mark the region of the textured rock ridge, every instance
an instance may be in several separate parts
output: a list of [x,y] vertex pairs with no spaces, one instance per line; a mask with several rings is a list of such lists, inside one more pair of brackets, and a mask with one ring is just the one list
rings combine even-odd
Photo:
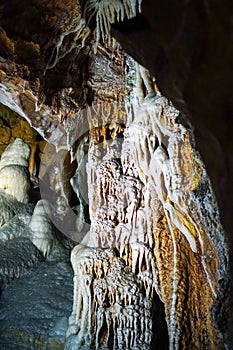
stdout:
[[[168,330],[170,349],[176,349],[189,347],[203,349],[219,349],[224,347],[211,315],[211,310],[219,292],[219,279],[226,277],[227,250],[219,217],[212,221],[212,215],[217,213],[217,207],[210,183],[199,155],[194,147],[192,129],[185,127],[182,123],[180,113],[160,94],[151,92],[144,97],[140,86],[151,80],[147,71],[135,64],[134,69],[139,70],[128,114],[125,123],[123,135],[118,139],[118,125],[109,138],[103,137],[102,142],[97,138],[103,133],[104,124],[99,133],[91,134],[87,166],[91,227],[81,245],[76,246],[72,253],[72,263],[75,273],[74,302],[72,315],[69,322],[66,349],[79,348],[107,348],[146,349],[152,346],[152,326],[146,329],[147,337],[143,339],[138,336],[142,331],[138,313],[132,313],[133,328],[123,321],[131,302],[144,312],[140,302],[146,307],[147,312],[139,317],[149,325],[152,319],[153,296],[157,294],[164,303]],[[115,272],[115,289],[108,279],[115,267],[121,266],[120,272]],[[124,288],[130,275],[132,280],[130,290]],[[146,299],[134,299],[141,290]],[[200,196],[200,188],[207,189],[204,198]],[[115,311],[108,316],[111,309],[121,311],[115,319]],[[125,268],[131,272],[128,277],[124,272]],[[104,132],[108,135],[108,124]],[[201,294],[203,303],[198,302]],[[122,273],[119,286],[118,277]],[[122,333],[128,335],[122,338]],[[152,80],[149,86],[153,86]]]

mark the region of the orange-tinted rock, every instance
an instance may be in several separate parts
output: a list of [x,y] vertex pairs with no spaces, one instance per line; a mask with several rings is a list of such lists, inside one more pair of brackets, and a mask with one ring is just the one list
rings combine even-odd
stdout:
[[[69,180],[75,170],[70,163],[70,157],[81,137],[89,133],[90,142],[87,178],[92,225],[86,244],[93,244],[98,246],[94,252],[88,247],[79,254],[75,248],[73,255],[73,265],[75,272],[82,270],[81,278],[75,281],[73,317],[68,335],[78,336],[95,346],[110,339],[109,347],[113,338],[106,332],[113,332],[118,327],[116,348],[132,348],[129,338],[137,342],[133,344],[144,350],[150,347],[150,341],[157,349],[167,347],[166,328],[162,331],[156,329],[156,321],[152,332],[151,323],[164,305],[171,349],[187,348],[208,349],[223,349],[223,343],[216,327],[214,317],[221,305],[216,301],[221,291],[219,279],[225,280],[227,253],[215,200],[202,162],[194,147],[190,130],[181,135],[182,124],[179,113],[169,114],[170,103],[149,94],[154,82],[141,81],[135,95],[141,110],[125,110],[124,101],[129,101],[134,85],[135,75],[127,86],[125,81],[126,55],[118,45],[113,50],[108,46],[98,45],[96,55],[92,51],[95,36],[84,25],[82,35],[79,31],[81,9],[78,1],[35,1],[27,3],[14,1],[4,1],[0,10],[0,55],[1,102],[27,120],[50,144],[40,148],[42,155],[41,173],[49,186],[68,201],[71,193]],[[215,26],[210,26],[210,44],[204,47],[204,55],[208,64],[196,64],[201,51],[192,49],[197,43],[205,41],[206,28],[199,26],[199,20],[204,23],[196,5],[187,3],[187,18],[191,20],[192,25],[182,32],[184,36],[179,42],[179,25],[183,25],[183,3],[176,4],[173,0],[170,9],[167,3],[160,6],[166,11],[153,11],[144,7],[144,14],[155,17],[148,29],[148,23],[142,22],[137,30],[127,31],[129,46],[136,58],[148,64],[152,72],[158,73],[159,85],[185,113],[211,120],[212,114],[207,112],[213,110],[219,112],[225,105],[224,90],[219,88],[224,79],[219,74],[216,81],[212,74],[208,75],[208,68],[219,67],[219,50],[223,42],[218,41],[218,56],[211,48],[215,42]],[[20,118],[9,118],[10,127],[2,125],[2,140],[7,143],[23,131],[30,144],[30,130]],[[134,292],[140,294],[141,301],[148,302],[140,315],[141,321],[139,326],[139,314],[133,300]],[[224,160],[218,144],[213,141],[216,152],[207,149],[213,160]],[[213,178],[215,183],[224,180],[222,167],[218,165],[215,169],[218,173]],[[115,298],[124,298],[124,310],[114,304]],[[221,21],[215,19],[217,34],[223,30],[221,14]],[[109,277],[114,279],[114,272],[121,282],[105,284]],[[161,112],[151,112],[157,102]],[[107,269],[114,261],[119,269]],[[225,145],[230,145],[230,135],[223,140]],[[165,317],[162,311],[159,321],[165,324]],[[214,109],[216,95],[221,103]],[[160,46],[154,48],[154,34]],[[191,35],[192,46],[188,40],[193,29],[197,34]],[[126,68],[135,73],[133,65]],[[111,247],[107,254],[102,248]],[[35,151],[35,142],[32,146],[32,155]],[[79,329],[78,320],[84,320]],[[135,321],[133,334],[131,320]],[[145,91],[150,97],[144,100]],[[152,296],[153,292],[157,299],[156,304]],[[191,49],[191,59],[186,50]],[[140,344],[140,332],[144,340]],[[167,63],[170,68],[163,70]],[[52,190],[47,195],[55,195]],[[79,304],[83,299],[83,309]],[[93,265],[95,274],[91,275]],[[201,88],[206,93],[200,94]]]

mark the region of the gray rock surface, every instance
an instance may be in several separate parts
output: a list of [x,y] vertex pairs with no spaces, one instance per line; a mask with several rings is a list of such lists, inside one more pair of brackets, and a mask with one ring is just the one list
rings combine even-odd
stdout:
[[3,290],[0,302],[0,350],[52,350],[63,349],[66,330],[68,323],[68,318],[72,309],[73,285],[73,273],[69,264],[64,262],[42,262],[39,268],[34,267],[27,270],[23,276],[13,281]]
[[0,242],[0,292],[6,284],[10,282],[10,281],[23,275],[27,270],[30,267],[36,266],[39,262],[43,261],[43,257],[39,251],[28,238],[17,237],[18,238],[5,242]]

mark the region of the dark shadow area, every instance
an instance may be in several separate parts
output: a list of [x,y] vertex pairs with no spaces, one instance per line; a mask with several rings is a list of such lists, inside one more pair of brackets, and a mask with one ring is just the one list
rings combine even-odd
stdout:
[[154,294],[152,310],[152,322],[153,326],[152,331],[153,333],[151,345],[151,350],[165,350],[169,349],[169,341],[167,325],[165,317],[165,312],[164,305],[155,292]]

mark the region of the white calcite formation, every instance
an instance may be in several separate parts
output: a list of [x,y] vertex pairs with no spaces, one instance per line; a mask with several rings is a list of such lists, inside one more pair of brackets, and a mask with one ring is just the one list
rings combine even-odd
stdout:
[[76,223],[76,227],[78,232],[86,232],[89,230],[85,228],[88,226],[85,222],[84,207],[88,202],[88,194],[86,176],[86,167],[87,157],[85,149],[88,147],[88,136],[84,136],[78,145],[76,153],[77,167],[75,174],[71,179],[71,185],[73,189],[76,194],[80,204],[76,206],[77,216]]
[[0,164],[0,171],[3,167],[7,166],[12,165],[17,165],[21,166],[28,167],[28,162],[30,154],[30,147],[20,138],[16,138],[12,143],[7,146],[1,157]]
[[106,36],[110,42],[112,39],[110,35],[111,28],[111,24],[117,22],[122,21],[127,18],[129,19],[136,16],[137,11],[141,12],[141,6],[142,0],[136,0],[132,1],[128,0],[124,0],[123,2],[119,0],[112,1],[111,3],[107,0],[86,0],[84,8],[84,18],[89,18],[87,23],[89,26],[91,18],[95,15],[97,24],[96,29],[96,48],[101,38],[103,40]]
[[30,185],[28,168],[29,164],[30,148],[22,139],[18,138],[6,148],[2,155],[0,162],[0,189],[6,193],[14,197],[18,201],[24,203],[28,203]]
[[[103,142],[102,149],[97,135],[95,140],[90,140],[87,168],[91,227],[82,243],[73,249],[71,261],[74,271],[74,303],[67,333],[66,350],[81,349],[150,349],[152,338],[152,312],[154,296],[156,293],[164,303],[169,337],[170,350],[198,346],[199,349],[221,349],[222,345],[210,316],[210,310],[218,292],[218,279],[224,277],[226,252],[222,229],[218,215],[215,221],[209,219],[217,208],[203,164],[198,154],[191,145],[193,139],[192,130],[183,126],[179,119],[179,112],[161,95],[152,91],[152,82],[146,70],[136,64],[137,74],[137,82],[134,93],[135,99],[128,110],[128,118],[123,141],[114,136],[112,140]],[[203,202],[195,193],[202,185],[208,194]],[[218,256],[218,252],[215,247],[220,247],[223,254]],[[144,85],[149,93],[143,98]],[[200,294],[204,298],[198,310]],[[190,307],[184,307],[184,300],[188,300]]]
[[0,241],[9,241],[20,237],[29,238],[33,244],[37,247],[44,257],[51,259],[56,259],[59,255],[63,257],[64,250],[56,238],[53,234],[53,229],[49,204],[46,200],[39,200],[36,205],[32,214],[32,204],[28,204],[29,196],[30,183],[29,179],[28,162],[30,154],[30,147],[21,139],[17,138],[13,143],[8,146],[2,155],[0,163]]
[[[152,333],[151,308],[151,289],[149,285],[146,294],[144,294],[144,288],[143,279],[135,276],[121,258],[117,257],[115,252],[111,249],[106,249],[92,248],[79,245],[73,250],[71,259],[75,274],[74,297],[74,306],[72,315],[69,321],[69,328],[67,334],[68,339],[66,349],[80,349],[84,346],[92,346],[93,349],[106,349],[110,348],[115,349],[150,349],[150,342]],[[95,330],[93,333],[93,324]]]
[[52,225],[49,214],[50,210],[48,202],[45,200],[39,200],[34,210],[29,226],[31,233],[30,239],[34,245],[38,248],[45,257],[49,256],[51,252],[53,247],[53,243],[55,240],[52,233]]

